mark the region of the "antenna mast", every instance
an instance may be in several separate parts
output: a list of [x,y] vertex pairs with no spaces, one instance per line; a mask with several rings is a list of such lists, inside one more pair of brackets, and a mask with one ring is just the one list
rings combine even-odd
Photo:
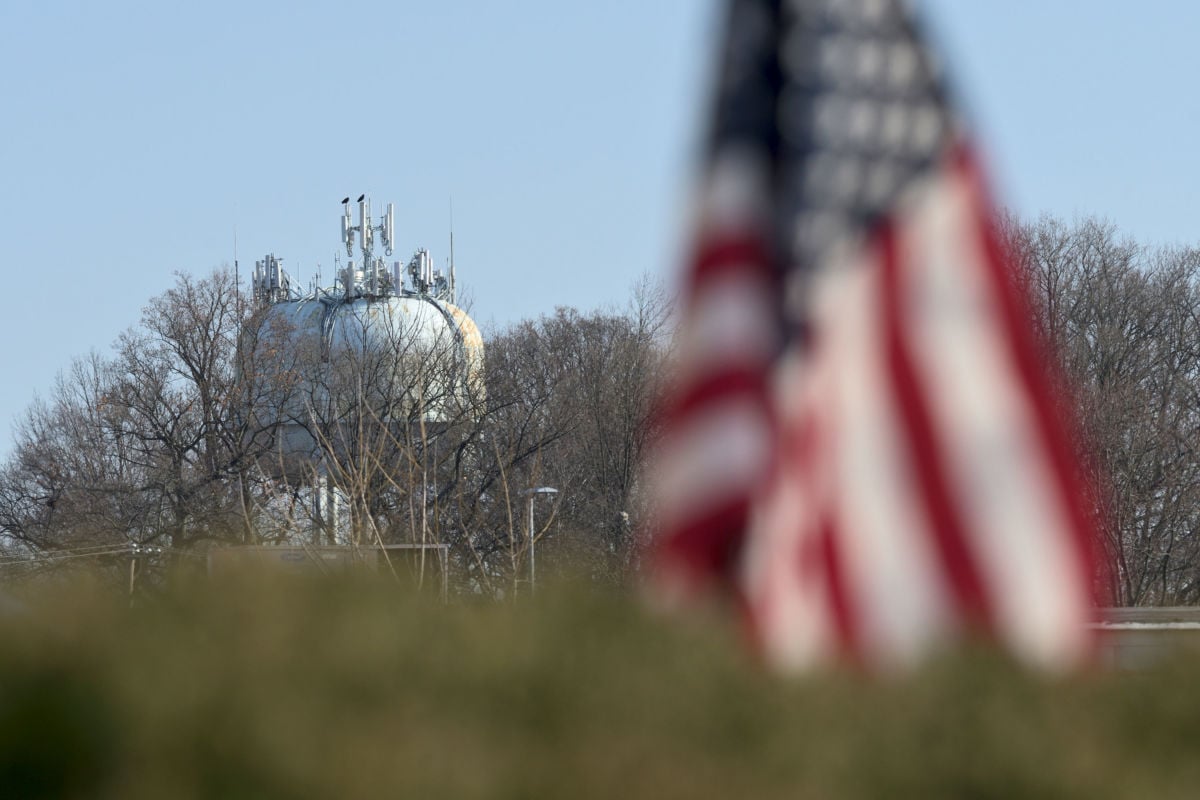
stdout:
[[454,230],[453,207],[452,196],[450,202],[450,254],[449,277],[449,285],[450,303],[456,303],[455,276],[454,243]]
[[358,199],[359,218],[357,224],[353,222],[349,196],[342,200],[343,212],[341,219],[341,236],[348,258],[353,258],[356,237],[363,258],[357,268],[352,260],[347,262],[347,267],[340,272],[346,297],[358,296],[365,290],[368,295],[375,295],[390,291],[383,277],[383,260],[374,256],[375,233],[379,232],[385,253],[390,257],[394,246],[394,207],[390,202],[378,225],[373,225],[370,213],[370,200],[364,192]]
[[235,266],[235,305],[237,317],[240,321],[242,313],[242,309],[240,297],[240,274],[237,250],[237,231],[235,222],[233,229],[233,250]]

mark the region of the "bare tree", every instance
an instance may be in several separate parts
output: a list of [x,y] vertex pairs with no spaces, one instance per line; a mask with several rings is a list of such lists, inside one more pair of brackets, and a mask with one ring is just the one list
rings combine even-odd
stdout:
[[[546,546],[547,564],[568,563],[600,580],[620,579],[635,561],[630,534],[638,512],[636,468],[649,434],[647,421],[669,336],[666,297],[650,283],[640,287],[627,311],[584,314],[566,308],[537,321],[520,323],[490,336],[483,364],[465,343],[461,311],[414,302],[424,312],[450,313],[446,325],[427,325],[410,316],[383,314],[375,305],[341,306],[335,333],[310,326],[318,309],[298,303],[269,307],[244,302],[226,269],[198,279],[180,274],[172,288],[149,302],[138,325],[121,335],[111,356],[82,358],[64,372],[49,399],[33,404],[19,426],[16,452],[0,472],[0,525],[7,540],[31,551],[60,552],[73,546],[158,546],[171,553],[191,552],[214,543],[296,542],[334,539],[323,509],[314,514],[313,499],[331,485],[349,520],[336,541],[364,546],[403,543],[447,545],[466,587],[493,595],[522,593],[535,540]],[[555,485],[559,501],[543,508],[531,542],[524,514],[531,486]]]
[[1108,548],[1113,597],[1124,605],[1193,603],[1200,599],[1197,582],[1200,468],[1195,449],[1200,431],[1198,324],[1200,252],[1190,248],[1149,248],[1119,237],[1113,225],[1089,219],[1070,225],[1045,216],[1029,226],[1009,220],[1006,229],[1017,260],[1035,293],[1035,323],[1045,331],[1073,384],[1084,436],[1099,480],[1105,488],[1102,498],[1109,532]]
[[238,383],[237,341],[242,311],[232,276],[225,270],[199,279],[179,274],[175,286],[146,305],[140,325],[122,334],[110,359],[95,355],[77,361],[59,377],[50,399],[33,404],[18,427],[17,449],[0,476],[0,524],[8,538],[33,551],[63,550],[83,543],[134,546],[155,545],[168,552],[180,552],[206,541],[245,541],[251,531],[242,508],[250,485],[242,480],[253,460],[246,455],[257,439],[245,431],[244,394]]

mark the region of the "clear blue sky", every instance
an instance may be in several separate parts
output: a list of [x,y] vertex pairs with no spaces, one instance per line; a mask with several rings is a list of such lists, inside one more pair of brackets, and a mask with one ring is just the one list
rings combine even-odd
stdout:
[[[43,2],[0,7],[0,228],[8,301],[0,318],[5,378],[0,384],[0,454],[8,450],[12,421],[73,357],[107,347],[178,270],[199,273],[233,261],[234,227],[243,272],[270,251],[306,281],[319,262],[328,277],[337,248],[339,198],[368,192],[377,213],[388,200],[397,203],[398,259],[425,245],[444,263],[453,197],[457,269],[485,329],[570,306],[621,305],[638,275],[673,270],[711,49],[714,0],[467,2],[253,3]],[[980,134],[1003,200],[1023,214],[1103,215],[1146,242],[1197,242],[1195,132],[1200,105],[1191,83],[1200,72],[1200,6],[1184,1],[1111,2],[922,0],[919,4]]]

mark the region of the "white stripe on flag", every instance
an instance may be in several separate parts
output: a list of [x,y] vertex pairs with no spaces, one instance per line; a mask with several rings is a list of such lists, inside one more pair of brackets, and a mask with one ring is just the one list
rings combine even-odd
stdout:
[[814,302],[823,344],[814,355],[823,365],[813,367],[831,372],[831,396],[822,401],[830,408],[831,450],[828,458],[834,471],[832,506],[840,539],[848,603],[855,612],[863,658],[888,665],[909,665],[944,634],[953,620],[952,605],[937,558],[925,529],[929,524],[913,484],[913,465],[908,455],[887,376],[883,343],[885,334],[880,313],[883,291],[878,251],[861,249],[856,263],[833,265],[815,287]]
[[779,332],[773,318],[767,311],[778,301],[770,296],[759,269],[740,268],[735,265],[711,277],[696,288],[688,314],[679,336],[679,379],[687,385],[731,367],[744,367],[762,371],[773,356]]
[[761,478],[772,446],[767,422],[761,405],[743,396],[732,396],[703,407],[678,422],[659,444],[655,457],[646,473],[652,484],[652,494],[661,507],[660,524],[669,530],[702,517],[733,499],[747,496]]
[[771,211],[770,166],[765,153],[757,148],[745,145],[727,145],[714,155],[697,194],[697,206],[694,213],[695,229],[708,237],[715,237],[730,231],[739,232],[752,228],[757,229],[768,223]]
[[[763,656],[781,670],[797,671],[830,661],[838,655],[838,638],[829,604],[829,576],[820,566],[815,553],[820,533],[821,489],[804,467],[793,458],[795,452],[783,447],[769,485],[760,488],[761,501],[754,506],[740,572],[741,585]],[[817,398],[819,377],[808,370],[794,350],[783,355],[777,369],[775,395],[788,400],[780,409],[782,427],[793,434],[807,423],[804,417],[821,408]],[[820,421],[812,420],[815,430],[820,428]]]
[[1060,495],[1047,448],[1036,428],[1033,408],[1018,374],[989,277],[977,209],[961,171],[946,168],[918,193],[912,210],[897,217],[906,331],[945,452],[940,453],[964,519],[964,530],[982,575],[999,634],[1024,658],[1046,666],[1076,663],[1087,647],[1087,587],[1081,585],[1070,534],[1070,519]]

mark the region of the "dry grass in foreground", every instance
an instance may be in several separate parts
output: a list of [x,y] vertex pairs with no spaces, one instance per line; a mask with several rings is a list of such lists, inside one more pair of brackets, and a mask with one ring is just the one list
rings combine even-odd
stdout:
[[989,655],[969,654],[943,660],[904,680],[881,682],[837,674],[790,681],[766,675],[746,660],[726,627],[705,619],[667,625],[628,599],[551,590],[521,605],[440,604],[374,584],[288,582],[204,586],[133,608],[86,590],[41,597],[0,619],[0,792],[4,797],[191,798],[569,797],[600,798],[1157,797],[1193,797],[1200,789],[1200,696],[1192,658],[1139,674],[1096,674],[1063,681],[1032,677]]

